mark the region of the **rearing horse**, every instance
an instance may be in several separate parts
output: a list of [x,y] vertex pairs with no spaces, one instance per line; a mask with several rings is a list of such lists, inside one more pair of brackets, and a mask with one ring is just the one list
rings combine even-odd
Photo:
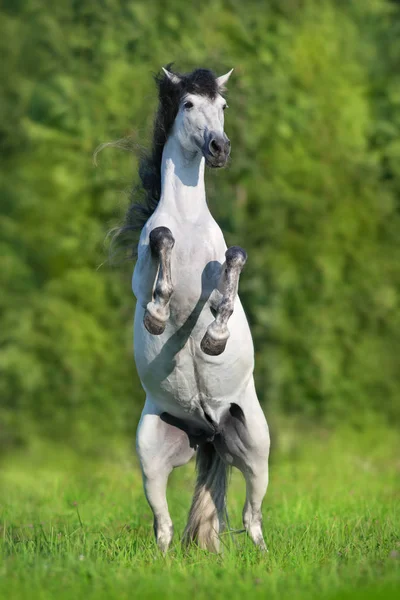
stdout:
[[163,68],[163,74],[157,78],[159,93],[159,106],[155,124],[152,153],[142,165],[140,174],[147,196],[148,213],[144,217],[136,204],[130,207],[127,230],[142,225],[132,285],[137,300],[134,329],[134,347],[137,370],[146,394],[146,400],[137,432],[137,448],[142,470],[145,495],[154,514],[154,529],[158,546],[164,553],[172,541],[173,529],[166,498],[167,481],[172,469],[187,463],[196,453],[197,483],[183,539],[188,543],[194,540],[201,548],[219,551],[219,533],[224,525],[228,466],[236,466],[246,479],[246,500],[243,512],[244,526],[254,543],[262,549],[266,548],[263,537],[261,507],[268,483],[269,430],[257,398],[253,379],[254,351],[250,330],[237,292],[240,274],[248,255],[238,246],[227,248],[220,228],[210,213],[206,200],[204,177],[205,165],[213,168],[224,167],[230,154],[230,142],[224,131],[224,110],[227,106],[222,94],[231,72],[216,78],[210,70],[200,69],[183,76]]

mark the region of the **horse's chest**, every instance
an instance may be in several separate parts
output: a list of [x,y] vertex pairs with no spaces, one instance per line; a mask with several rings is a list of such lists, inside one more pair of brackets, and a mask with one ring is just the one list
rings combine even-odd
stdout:
[[209,248],[200,242],[197,244],[192,242],[187,249],[177,247],[171,262],[171,273],[174,290],[171,305],[172,310],[175,307],[180,310],[185,314],[189,313],[196,307],[197,303],[202,303],[202,307],[210,296],[211,292],[218,286],[222,264],[224,261],[224,252],[216,252],[214,248]]

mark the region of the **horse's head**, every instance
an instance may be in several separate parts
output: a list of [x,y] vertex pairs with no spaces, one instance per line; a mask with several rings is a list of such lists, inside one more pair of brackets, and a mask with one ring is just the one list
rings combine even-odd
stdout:
[[208,166],[216,168],[225,166],[230,153],[230,142],[224,131],[224,111],[227,107],[227,103],[221,94],[233,70],[220,77],[215,77],[210,70],[198,69],[188,75],[179,75],[164,68],[165,78],[160,83],[160,99],[163,103],[163,90],[170,101],[169,105],[175,116],[170,134],[175,136],[184,151],[188,156],[202,153]]

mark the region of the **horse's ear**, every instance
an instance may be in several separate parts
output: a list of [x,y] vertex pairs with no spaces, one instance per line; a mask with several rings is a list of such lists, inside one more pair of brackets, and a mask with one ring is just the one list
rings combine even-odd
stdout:
[[181,82],[181,78],[177,75],[176,74],[169,71],[163,67],[162,68],[163,71],[167,77],[172,83],[177,84]]
[[226,87],[226,83],[227,83],[233,71],[233,69],[232,68],[229,72],[224,75],[221,76],[216,78],[217,86],[218,84],[219,91],[225,91]]

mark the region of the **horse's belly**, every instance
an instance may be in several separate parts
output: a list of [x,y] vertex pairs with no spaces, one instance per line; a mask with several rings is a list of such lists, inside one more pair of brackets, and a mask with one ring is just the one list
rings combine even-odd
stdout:
[[235,310],[228,324],[231,334],[224,352],[218,356],[207,356],[200,348],[200,343],[213,317],[209,309],[205,307],[198,317],[194,326],[190,323],[177,329],[173,325],[173,317],[162,335],[158,336],[151,335],[143,326],[144,308],[136,306],[134,343],[136,366],[144,389],[163,410],[179,416],[183,413],[194,416],[206,406],[215,414],[228,403],[239,399],[244,393],[253,372],[254,354],[251,334],[239,299]]

